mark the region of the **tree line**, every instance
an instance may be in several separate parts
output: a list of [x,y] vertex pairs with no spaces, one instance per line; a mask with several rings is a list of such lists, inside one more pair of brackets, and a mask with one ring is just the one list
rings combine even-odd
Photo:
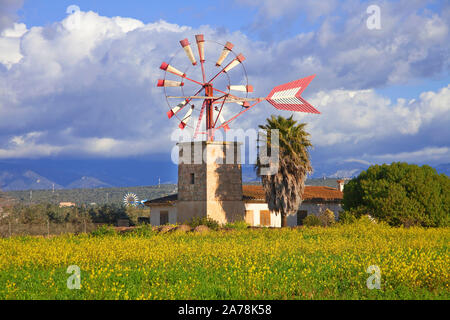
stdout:
[[129,219],[132,225],[139,224],[139,217],[150,217],[150,208],[144,208],[126,207],[120,204],[112,204],[97,206],[93,206],[85,205],[73,207],[59,207],[59,205],[48,203],[44,203],[28,205],[19,203],[4,210],[0,223],[6,224],[10,222],[20,224],[42,224],[48,222],[57,224],[70,223],[74,224],[87,223],[94,223],[115,224],[118,219]]

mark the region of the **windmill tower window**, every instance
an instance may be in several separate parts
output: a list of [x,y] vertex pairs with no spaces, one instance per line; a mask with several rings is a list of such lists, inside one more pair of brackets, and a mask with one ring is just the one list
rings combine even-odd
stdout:
[[191,173],[191,177],[190,182],[191,180],[191,185],[194,185],[195,183],[195,174],[193,173]]

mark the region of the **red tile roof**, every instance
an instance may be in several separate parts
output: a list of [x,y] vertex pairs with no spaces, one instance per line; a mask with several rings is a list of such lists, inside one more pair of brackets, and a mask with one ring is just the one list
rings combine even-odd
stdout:
[[[334,188],[323,186],[305,186],[305,188],[303,196],[303,200],[323,200],[328,201],[343,200],[343,192],[340,191]],[[244,185],[243,187],[244,201],[249,202],[265,202],[265,194],[262,186],[258,185]]]
[[[323,186],[305,186],[305,190],[303,196],[303,201],[339,201],[343,199],[343,192],[340,191],[334,188]],[[249,202],[266,203],[265,194],[262,185],[243,185],[243,198],[244,202]],[[146,202],[147,205],[151,204],[156,205],[175,204],[174,203],[177,199],[177,193],[172,195],[161,198],[150,200]]]

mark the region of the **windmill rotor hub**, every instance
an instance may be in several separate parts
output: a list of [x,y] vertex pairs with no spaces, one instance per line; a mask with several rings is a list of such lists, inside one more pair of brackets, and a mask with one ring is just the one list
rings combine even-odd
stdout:
[[213,97],[214,95],[213,88],[211,84],[210,83],[206,83],[204,86],[205,90],[205,95],[209,97]]

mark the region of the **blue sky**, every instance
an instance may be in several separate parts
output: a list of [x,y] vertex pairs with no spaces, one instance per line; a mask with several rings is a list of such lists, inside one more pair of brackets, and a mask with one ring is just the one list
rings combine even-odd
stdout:
[[[222,42],[231,41],[246,55],[245,65],[250,80],[255,87],[255,95],[265,96],[274,86],[313,74],[318,75],[304,95],[323,114],[319,116],[298,114],[295,119],[307,122],[315,146],[312,155],[317,167],[351,162],[378,163],[397,161],[437,164],[450,162],[449,129],[450,81],[450,6],[448,1],[358,1],[314,0],[210,1],[96,1],[4,0],[0,5],[0,159],[35,158],[94,158],[105,159],[143,156],[154,157],[171,152],[171,136],[179,124],[166,118],[163,95],[153,84],[162,74],[158,68],[161,62],[180,50],[178,41],[199,33]],[[235,123],[235,128],[255,128],[277,110],[264,103]],[[366,25],[368,6],[373,4],[380,7],[381,30],[369,30]],[[77,15],[69,15],[66,11],[71,4],[82,9]],[[71,28],[74,22],[80,22],[79,28]]]
[[229,1],[168,1],[162,2],[158,1],[138,0],[121,1],[91,0],[70,1],[62,0],[57,1],[41,0],[30,0],[25,2],[23,7],[19,12],[20,20],[29,25],[36,26],[40,26],[64,19],[66,15],[66,9],[71,5],[75,5],[79,6],[81,10],[98,12],[100,15],[110,17],[118,16],[135,18],[147,23],[153,22],[162,19],[172,23],[176,23],[182,25],[189,25],[193,27],[198,27],[202,25],[209,25],[226,28],[231,31],[241,30],[248,25],[249,15],[254,16],[257,9],[246,6],[233,5],[230,9]]

